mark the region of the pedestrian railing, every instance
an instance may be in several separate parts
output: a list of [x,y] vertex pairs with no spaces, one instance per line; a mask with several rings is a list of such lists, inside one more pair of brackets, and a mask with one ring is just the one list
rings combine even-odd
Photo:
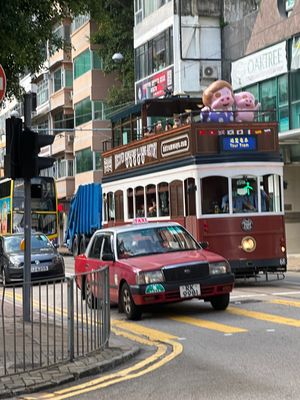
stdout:
[[[72,361],[77,358],[107,347],[110,334],[110,311],[108,266],[99,270],[61,279],[56,279],[37,281],[30,283],[30,317],[23,318],[23,296],[26,284],[0,286],[0,376],[8,375],[32,370],[37,368],[48,367],[66,361]],[[82,290],[78,288],[77,283],[82,284]]]

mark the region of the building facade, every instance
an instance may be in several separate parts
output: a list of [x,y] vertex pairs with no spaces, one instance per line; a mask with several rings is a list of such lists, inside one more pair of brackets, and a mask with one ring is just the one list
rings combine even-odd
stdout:
[[184,0],[156,0],[151,2],[140,0],[135,2],[134,48],[135,52],[135,94],[137,102],[147,98],[161,97],[168,93],[189,95],[195,97],[199,97],[208,84],[221,77],[221,27],[220,23],[222,9],[220,0],[214,1]]
[[[56,160],[53,167],[48,170],[43,170],[42,174],[56,177],[60,216],[60,231],[59,240],[62,245],[70,202],[79,185],[88,183],[102,181],[102,171],[101,154],[103,150],[103,142],[110,140],[111,135],[110,122],[106,118],[106,103],[107,91],[115,81],[115,76],[104,75],[102,68],[102,63],[97,52],[97,47],[91,43],[90,38],[96,30],[96,24],[89,17],[81,15],[55,27],[55,34],[64,39],[69,45],[53,54],[49,52],[43,69],[33,76],[29,75],[20,82],[25,90],[36,94],[33,108],[31,125],[33,130],[54,135],[55,139],[52,146],[42,149],[42,156],[53,156]],[[20,116],[24,115],[21,104],[16,101],[8,103],[0,112],[0,151],[4,156],[5,146],[5,119],[9,117],[14,109],[18,111]],[[2,161],[1,176],[4,176],[3,163],[3,157],[0,157]]]
[[[298,177],[300,173],[300,38],[300,2],[295,0],[262,0],[256,10],[251,10],[238,21],[230,21],[223,31],[224,45],[224,58],[232,60],[231,79],[235,91],[250,91],[261,104],[261,110],[275,110],[274,117],[279,123],[281,152],[284,163],[285,215],[288,253],[299,253],[298,238],[300,231],[300,209]],[[233,15],[228,7],[228,15]],[[227,68],[227,78],[229,72]]]

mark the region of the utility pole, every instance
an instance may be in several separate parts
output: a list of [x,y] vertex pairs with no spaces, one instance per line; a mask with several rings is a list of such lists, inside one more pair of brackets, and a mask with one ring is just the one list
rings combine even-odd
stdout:
[[[23,315],[24,321],[28,322],[30,321],[31,289],[31,223],[32,225],[31,216],[31,178],[24,178],[24,194],[25,198],[24,207],[24,234],[25,246],[24,255],[23,284]],[[24,97],[24,122],[25,128],[31,129],[31,120],[32,102],[32,98],[31,93],[26,93]]]

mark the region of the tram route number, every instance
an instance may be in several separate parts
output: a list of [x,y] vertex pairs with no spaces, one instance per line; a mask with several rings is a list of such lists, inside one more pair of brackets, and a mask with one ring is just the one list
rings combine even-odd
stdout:
[[179,287],[180,291],[180,297],[183,298],[196,297],[201,295],[201,293],[200,284],[190,284],[186,285],[183,285]]

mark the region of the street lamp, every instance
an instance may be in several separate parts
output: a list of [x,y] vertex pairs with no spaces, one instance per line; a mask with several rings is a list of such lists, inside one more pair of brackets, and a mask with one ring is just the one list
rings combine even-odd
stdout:
[[[120,53],[114,53],[112,57],[112,59],[115,63],[121,65],[124,59],[124,56]],[[119,66],[118,68],[120,72],[120,75],[122,72],[122,82],[123,88],[125,85],[125,73],[124,68],[121,67],[123,66]]]
[[113,53],[112,60],[117,63],[121,63],[123,61],[124,57],[121,53],[115,53],[114,55]]

